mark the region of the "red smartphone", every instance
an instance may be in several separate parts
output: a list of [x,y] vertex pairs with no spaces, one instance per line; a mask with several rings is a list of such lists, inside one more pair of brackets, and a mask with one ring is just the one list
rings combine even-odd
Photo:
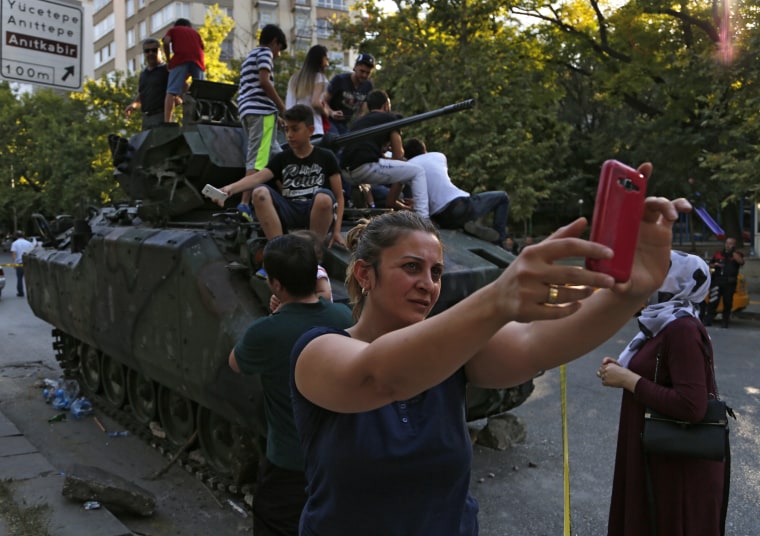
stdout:
[[613,259],[586,259],[586,268],[611,275],[619,282],[627,281],[630,277],[637,243],[640,224],[643,213],[647,182],[646,178],[635,169],[615,160],[607,160],[602,166],[593,215],[590,240],[610,247],[614,252]]

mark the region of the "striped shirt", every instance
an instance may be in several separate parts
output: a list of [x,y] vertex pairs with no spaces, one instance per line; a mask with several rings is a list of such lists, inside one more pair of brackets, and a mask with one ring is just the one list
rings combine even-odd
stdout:
[[277,106],[266,94],[261,86],[259,73],[263,69],[269,70],[271,83],[274,85],[273,56],[271,50],[267,47],[257,47],[250,52],[244,61],[241,68],[238,102],[239,115],[241,118],[247,115],[269,115],[278,112]]

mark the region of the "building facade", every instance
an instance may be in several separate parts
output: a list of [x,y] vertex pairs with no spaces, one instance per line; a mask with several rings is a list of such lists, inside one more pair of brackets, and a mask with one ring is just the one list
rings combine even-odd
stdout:
[[225,0],[198,2],[186,2],[171,0],[91,0],[85,3],[85,13],[92,13],[92,42],[92,61],[85,61],[85,76],[96,78],[113,75],[117,71],[132,73],[140,71],[143,65],[141,42],[148,37],[161,39],[177,18],[186,18],[197,28],[203,25],[206,9],[214,3],[235,21],[235,26],[223,45],[222,60],[245,57],[257,44],[258,31],[265,25],[271,23],[279,25],[289,39],[289,51],[304,50],[315,44],[324,44],[330,51],[330,61],[344,65],[351,65],[348,51],[343,51],[340,43],[330,38],[331,33],[329,21],[333,15],[344,16],[353,0]]

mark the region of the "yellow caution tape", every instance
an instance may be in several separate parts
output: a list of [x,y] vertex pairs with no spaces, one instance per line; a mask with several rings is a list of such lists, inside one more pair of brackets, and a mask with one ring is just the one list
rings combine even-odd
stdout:
[[5,264],[0,264],[0,267],[21,267],[24,265],[22,264],[11,263],[7,263]]
[[569,453],[567,418],[567,400],[566,385],[567,381],[566,372],[566,365],[560,365],[560,381],[561,403],[562,425],[563,458],[564,510],[564,536],[571,536],[571,515],[570,492]]

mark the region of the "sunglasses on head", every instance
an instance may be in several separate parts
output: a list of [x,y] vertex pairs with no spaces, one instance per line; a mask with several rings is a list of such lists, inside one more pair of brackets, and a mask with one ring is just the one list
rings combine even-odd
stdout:
[[159,48],[145,48],[147,49],[143,49],[143,52],[147,54],[148,53],[157,53],[158,49]]

